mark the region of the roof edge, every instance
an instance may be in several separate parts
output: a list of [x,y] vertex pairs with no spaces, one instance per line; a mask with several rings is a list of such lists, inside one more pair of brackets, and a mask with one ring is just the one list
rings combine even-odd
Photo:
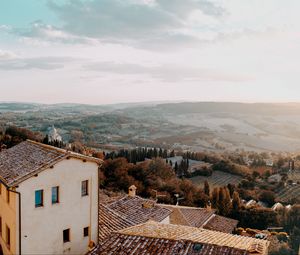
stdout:
[[49,145],[38,142],[29,139],[25,140],[31,143],[48,149],[55,150],[59,152],[68,154],[68,156],[81,159],[86,159],[84,160],[95,162],[99,164],[102,164],[104,161],[101,159],[100,159],[93,157],[84,155],[79,153],[74,153],[76,152],[69,151],[65,149],[59,148]]

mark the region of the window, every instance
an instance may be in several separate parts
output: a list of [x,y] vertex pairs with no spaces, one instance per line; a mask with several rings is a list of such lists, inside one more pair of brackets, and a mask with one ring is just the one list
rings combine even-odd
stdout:
[[83,196],[87,196],[88,194],[88,180],[84,180],[86,181],[82,181],[81,194]]
[[7,202],[9,205],[10,201],[10,193],[8,189],[6,190],[7,194],[6,192],[7,196]]
[[56,187],[52,187],[52,204],[60,203],[59,202],[59,188],[57,185]]
[[2,218],[0,216],[0,236],[2,236]]
[[89,236],[89,227],[85,227],[83,230],[83,236],[85,237]]
[[63,230],[63,241],[64,243],[69,242],[70,242],[70,229],[65,229],[67,230]]
[[10,229],[6,224],[6,243],[8,248],[10,249]]
[[43,190],[39,190],[35,191],[35,207],[42,207],[43,205]]

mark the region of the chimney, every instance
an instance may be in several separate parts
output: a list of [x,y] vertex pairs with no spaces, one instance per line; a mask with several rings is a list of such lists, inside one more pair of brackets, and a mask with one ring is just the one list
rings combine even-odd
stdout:
[[131,197],[135,197],[136,195],[136,189],[137,189],[135,185],[131,185],[129,188],[128,196]]

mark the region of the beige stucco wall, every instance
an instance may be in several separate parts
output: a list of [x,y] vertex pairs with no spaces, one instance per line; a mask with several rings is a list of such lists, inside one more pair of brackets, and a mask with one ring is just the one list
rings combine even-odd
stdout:
[[[22,247],[22,254],[84,254],[88,249],[89,237],[83,237],[83,228],[89,226],[91,234],[91,240],[97,242],[98,228],[98,164],[91,162],[83,162],[82,160],[73,158],[66,159],[58,163],[52,168],[46,170],[40,173],[37,177],[33,177],[21,183],[17,190],[22,193],[21,216],[21,222],[22,229],[21,233]],[[44,190],[44,206],[40,208],[35,208],[35,190]],[[51,188],[59,185],[59,197],[60,203],[52,205],[51,200]],[[81,182],[85,180],[89,180],[89,195],[81,198]],[[63,230],[70,228],[71,242],[63,243]]]
[[[8,205],[7,200],[7,194],[8,190],[6,188],[2,183],[1,185],[0,206],[0,215],[2,219],[2,236],[0,236],[0,244],[4,252],[4,254],[16,254],[17,244],[17,237],[16,233],[17,225],[17,201],[18,199],[16,194],[12,192],[10,192],[10,201]],[[10,229],[10,241],[11,243],[10,248],[7,247],[6,242],[6,224]]]

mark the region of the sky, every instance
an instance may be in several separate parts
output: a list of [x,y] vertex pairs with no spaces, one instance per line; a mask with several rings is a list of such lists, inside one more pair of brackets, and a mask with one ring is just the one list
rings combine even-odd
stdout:
[[108,104],[126,102],[175,101],[228,101],[251,102],[300,102],[300,31],[299,0],[171,0],[0,0],[0,101],[12,101],[46,103],[63,103]]

